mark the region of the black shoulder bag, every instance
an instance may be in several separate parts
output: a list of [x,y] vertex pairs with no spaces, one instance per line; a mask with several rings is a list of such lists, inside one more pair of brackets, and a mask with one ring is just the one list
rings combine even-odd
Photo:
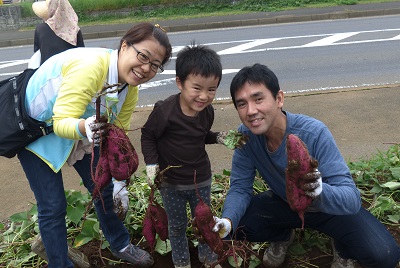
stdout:
[[16,76],[2,81],[0,81],[0,114],[1,118],[0,139],[0,155],[8,158],[12,158],[22,149],[32,142],[43,136],[53,132],[53,128],[45,123],[34,119],[28,115],[25,105],[26,88],[29,80],[36,70],[37,69],[26,69],[23,72]]

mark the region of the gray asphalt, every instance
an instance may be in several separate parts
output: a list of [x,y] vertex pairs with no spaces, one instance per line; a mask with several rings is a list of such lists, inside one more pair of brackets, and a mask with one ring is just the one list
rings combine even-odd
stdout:
[[[367,158],[381,151],[385,152],[393,143],[400,143],[400,121],[399,117],[400,85],[392,85],[383,87],[364,88],[308,94],[286,94],[284,109],[293,113],[303,113],[314,117],[324,122],[330,129],[345,160],[357,160],[361,158]],[[366,16],[376,16],[400,14],[400,1],[388,3],[344,6],[316,9],[301,9],[290,11],[267,13],[254,13],[242,15],[176,20],[156,21],[170,32],[176,31],[238,26],[328,19],[351,18]],[[3,183],[0,189],[0,221],[5,220],[14,213],[27,210],[30,206],[30,202],[35,202],[22,169],[16,158],[10,159],[2,158],[0,162],[0,179]],[[236,128],[240,121],[236,111],[231,102],[214,104],[216,118],[212,129],[218,131]],[[221,174],[224,169],[230,169],[232,151],[217,145],[207,145],[207,149],[214,174]],[[85,39],[122,36],[126,30],[130,28],[130,23],[121,25],[114,25],[82,27],[82,31]],[[25,45],[33,43],[33,31],[16,31],[12,32],[0,32],[0,46]],[[74,170],[66,166],[62,168],[64,177],[65,189],[84,190],[80,183],[80,179]],[[132,121],[131,129],[142,127],[150,112],[150,108],[143,108],[134,113]],[[129,136],[138,153],[140,160],[139,173],[144,169],[144,163],[140,149],[140,131],[131,131]]]
[[[396,2],[376,3],[351,5],[347,5],[319,8],[304,8],[287,11],[273,12],[256,12],[244,14],[198,18],[193,18],[173,20],[162,20],[153,22],[159,24],[169,32],[185,31],[216,28],[271,24],[280,23],[340,19],[361,17],[391,15],[400,14],[400,1],[394,1]],[[133,24],[114,24],[112,25],[105,25],[83,26],[81,28],[85,40],[90,39],[113,37],[121,37]],[[0,31],[0,47],[4,47],[22,45],[29,45],[33,43],[34,30],[21,30],[17,31]]]

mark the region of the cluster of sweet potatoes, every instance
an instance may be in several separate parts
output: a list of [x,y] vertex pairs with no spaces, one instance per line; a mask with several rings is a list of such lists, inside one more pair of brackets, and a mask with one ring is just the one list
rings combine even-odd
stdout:
[[117,180],[125,180],[129,183],[130,178],[137,169],[139,162],[137,153],[124,130],[112,124],[106,123],[106,129],[104,132],[108,134],[101,137],[100,150],[100,156],[93,179],[95,186],[93,193],[93,198],[100,197],[102,189],[111,182],[113,177]]
[[156,242],[156,238],[157,234],[162,241],[166,241],[168,237],[168,222],[167,215],[163,207],[155,201],[154,195],[155,187],[151,187],[149,198],[149,204],[146,210],[145,216],[143,220],[143,226],[142,233],[149,245],[151,252],[154,252]]

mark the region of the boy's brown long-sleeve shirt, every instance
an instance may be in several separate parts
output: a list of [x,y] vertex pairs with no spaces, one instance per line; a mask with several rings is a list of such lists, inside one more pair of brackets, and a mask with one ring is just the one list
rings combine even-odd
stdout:
[[211,165],[204,145],[217,143],[216,137],[219,132],[212,132],[211,129],[214,118],[214,111],[212,105],[208,106],[195,117],[186,116],[180,108],[179,99],[180,94],[170,96],[167,100],[157,102],[147,121],[142,129],[141,143],[142,151],[146,165],[158,163],[161,171],[169,165],[177,166],[181,165],[182,167],[169,169],[165,174],[167,183],[181,185],[190,185],[194,184],[194,171],[196,171],[196,184],[211,179]]

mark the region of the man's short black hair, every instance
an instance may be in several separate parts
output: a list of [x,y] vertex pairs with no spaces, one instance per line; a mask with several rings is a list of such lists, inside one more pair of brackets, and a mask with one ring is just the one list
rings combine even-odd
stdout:
[[232,100],[236,108],[236,104],[235,93],[241,88],[242,88],[245,83],[254,84],[262,84],[269,90],[270,90],[274,98],[276,98],[277,94],[280,90],[279,82],[277,76],[267,66],[257,63],[252,66],[248,66],[241,69],[234,77],[231,83],[230,88],[230,92]]

